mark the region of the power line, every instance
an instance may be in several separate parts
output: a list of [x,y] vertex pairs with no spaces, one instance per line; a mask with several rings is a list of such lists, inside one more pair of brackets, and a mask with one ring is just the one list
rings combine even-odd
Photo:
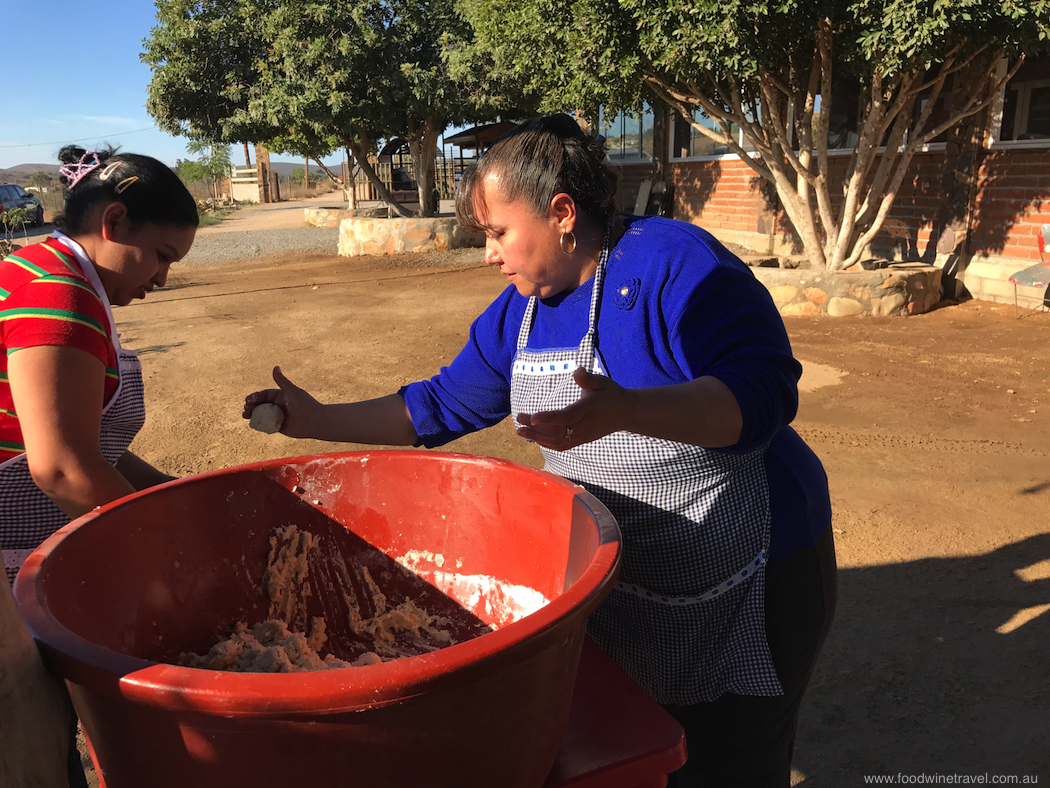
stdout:
[[40,143],[19,144],[9,145],[0,145],[0,149],[49,146],[54,145],[63,145],[71,143],[87,141],[94,141],[104,138],[127,135],[151,130],[156,127],[149,127],[141,129],[104,135],[100,135],[72,140],[68,140]]

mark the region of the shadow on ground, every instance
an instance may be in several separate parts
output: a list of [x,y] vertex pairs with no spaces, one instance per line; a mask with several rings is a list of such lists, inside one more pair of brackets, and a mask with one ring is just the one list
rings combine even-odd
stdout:
[[[1049,777],[1046,734],[1050,641],[1050,534],[1042,534],[976,557],[925,559],[902,564],[839,570],[840,594],[836,620],[804,704],[794,767],[807,778],[799,784],[809,787],[863,785],[865,775],[977,774]],[[866,747],[843,754],[838,732],[850,728],[850,741],[892,741],[892,746],[879,751]],[[834,772],[821,767],[826,762],[843,763]]]

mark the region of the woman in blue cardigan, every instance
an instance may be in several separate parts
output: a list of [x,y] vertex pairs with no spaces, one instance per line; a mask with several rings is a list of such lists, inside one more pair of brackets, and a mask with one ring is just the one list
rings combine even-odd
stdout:
[[460,223],[486,233],[486,261],[507,278],[509,287],[474,321],[466,347],[439,374],[388,396],[364,402],[324,405],[274,370],[277,387],[247,396],[244,417],[262,402],[274,402],[285,411],[284,434],[352,443],[438,446],[513,416],[519,436],[541,446],[546,469],[583,485],[614,513],[623,534],[623,567],[617,587],[588,622],[590,636],[683,725],[687,735],[689,762],[671,777],[672,786],[787,786],[801,698],[832,620],[836,595],[835,561],[827,480],[819,460],[792,429],[800,370],[772,299],[750,270],[707,233],[691,224],[654,217],[620,216],[615,209],[616,177],[605,161],[605,150],[566,115],[531,120],[508,133],[465,174],[456,196]]

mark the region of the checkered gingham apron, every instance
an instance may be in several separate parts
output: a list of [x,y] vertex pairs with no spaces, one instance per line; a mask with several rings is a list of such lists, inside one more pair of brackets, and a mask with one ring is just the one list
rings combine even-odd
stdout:
[[[725,692],[766,696],[783,694],[766,643],[764,625],[764,573],[770,526],[767,483],[763,463],[766,447],[744,455],[723,453],[681,443],[619,431],[562,453],[544,449],[545,469],[584,486],[610,509],[622,530],[623,560],[620,582],[587,623],[590,636],[658,702],[686,705],[712,700]],[[578,400],[581,391],[571,377],[577,366],[604,375],[598,354],[597,318],[609,249],[608,234],[595,275],[588,332],[575,350],[531,351],[526,346],[536,313],[536,297],[530,299],[520,329],[512,375],[511,404],[512,414],[559,410]]]
[[[30,474],[25,453],[0,463],[0,543],[8,582],[13,583],[18,570],[30,553],[57,530],[69,522],[69,518],[35,484]],[[120,345],[108,299],[94,268],[78,245],[66,238],[60,238],[74,252],[92,286],[106,307],[119,369],[118,387],[103,410],[101,425],[101,448],[106,459],[113,464],[123,455],[145,422],[144,393],[141,365],[136,352],[124,349]]]

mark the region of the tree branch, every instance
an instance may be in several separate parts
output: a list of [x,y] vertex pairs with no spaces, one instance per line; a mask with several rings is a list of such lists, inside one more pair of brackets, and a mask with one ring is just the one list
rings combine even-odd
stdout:
[[[726,146],[738,153],[743,161],[758,175],[771,182],[776,182],[772,173],[764,163],[759,163],[735,142],[727,127],[727,120],[721,116],[712,103],[697,90],[697,95],[687,97],[682,94],[677,94],[681,99],[675,97],[673,90],[669,92],[664,82],[652,72],[647,72],[644,77],[651,89],[677,111],[681,117],[700,133],[718,143]],[[708,116],[719,122],[722,128],[721,134],[698,123],[692,116],[692,109],[695,105],[701,107]]]
[[1026,57],[1022,53],[1016,63],[1005,76],[996,82],[987,92],[983,99],[978,100],[979,94],[971,95],[965,106],[929,132],[923,133],[919,144],[925,144],[950,128],[961,120],[986,108],[995,100],[998,94],[1015,75]]

